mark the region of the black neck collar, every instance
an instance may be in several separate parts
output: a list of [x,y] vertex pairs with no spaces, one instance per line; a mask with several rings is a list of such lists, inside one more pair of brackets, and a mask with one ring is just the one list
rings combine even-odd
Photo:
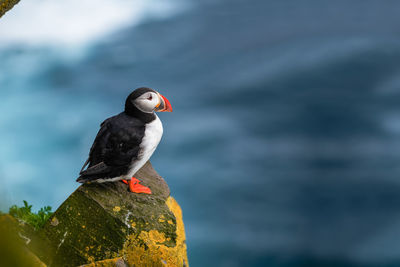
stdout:
[[148,123],[152,121],[156,118],[156,114],[155,116],[154,112],[150,113],[143,112],[141,111],[136,107],[132,104],[131,105],[127,105],[125,108],[125,113],[130,116],[138,119],[145,123]]

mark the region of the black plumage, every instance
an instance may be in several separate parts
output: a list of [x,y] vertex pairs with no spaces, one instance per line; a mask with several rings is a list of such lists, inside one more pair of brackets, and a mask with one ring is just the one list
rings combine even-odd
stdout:
[[[145,133],[146,124],[154,120],[156,117],[154,113],[146,113],[141,111],[133,105],[133,100],[139,96],[149,91],[156,92],[149,88],[139,88],[129,95],[125,104],[125,111],[113,117],[107,119],[101,124],[100,129],[89,152],[89,156],[82,169],[79,177],[77,181],[82,183],[102,179],[106,181],[126,175],[129,171],[130,167],[141,157],[141,143]],[[86,165],[89,168],[85,169]]]

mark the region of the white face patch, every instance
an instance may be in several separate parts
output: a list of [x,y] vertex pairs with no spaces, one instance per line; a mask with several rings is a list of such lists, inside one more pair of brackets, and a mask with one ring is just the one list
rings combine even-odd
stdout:
[[152,113],[159,104],[159,97],[156,93],[152,92],[147,92],[145,93],[134,100],[134,104],[137,108],[143,112],[150,113]]

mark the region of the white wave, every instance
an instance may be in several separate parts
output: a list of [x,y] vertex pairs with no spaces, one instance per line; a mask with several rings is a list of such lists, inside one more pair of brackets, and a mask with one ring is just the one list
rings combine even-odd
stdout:
[[137,24],[148,18],[161,18],[171,16],[181,9],[182,3],[172,0],[77,0],[66,0],[62,1],[46,0],[23,0],[0,20],[0,46],[6,46],[12,44],[21,43],[27,45],[83,45],[88,44],[120,28]]

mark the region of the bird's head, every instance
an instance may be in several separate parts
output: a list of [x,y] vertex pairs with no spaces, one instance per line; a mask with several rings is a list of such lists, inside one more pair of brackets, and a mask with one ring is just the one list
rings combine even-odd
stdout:
[[125,106],[125,112],[130,113],[134,112],[136,109],[140,111],[145,113],[162,112],[172,112],[172,107],[168,99],[156,91],[150,88],[143,87],[135,90],[129,95],[126,101]]

